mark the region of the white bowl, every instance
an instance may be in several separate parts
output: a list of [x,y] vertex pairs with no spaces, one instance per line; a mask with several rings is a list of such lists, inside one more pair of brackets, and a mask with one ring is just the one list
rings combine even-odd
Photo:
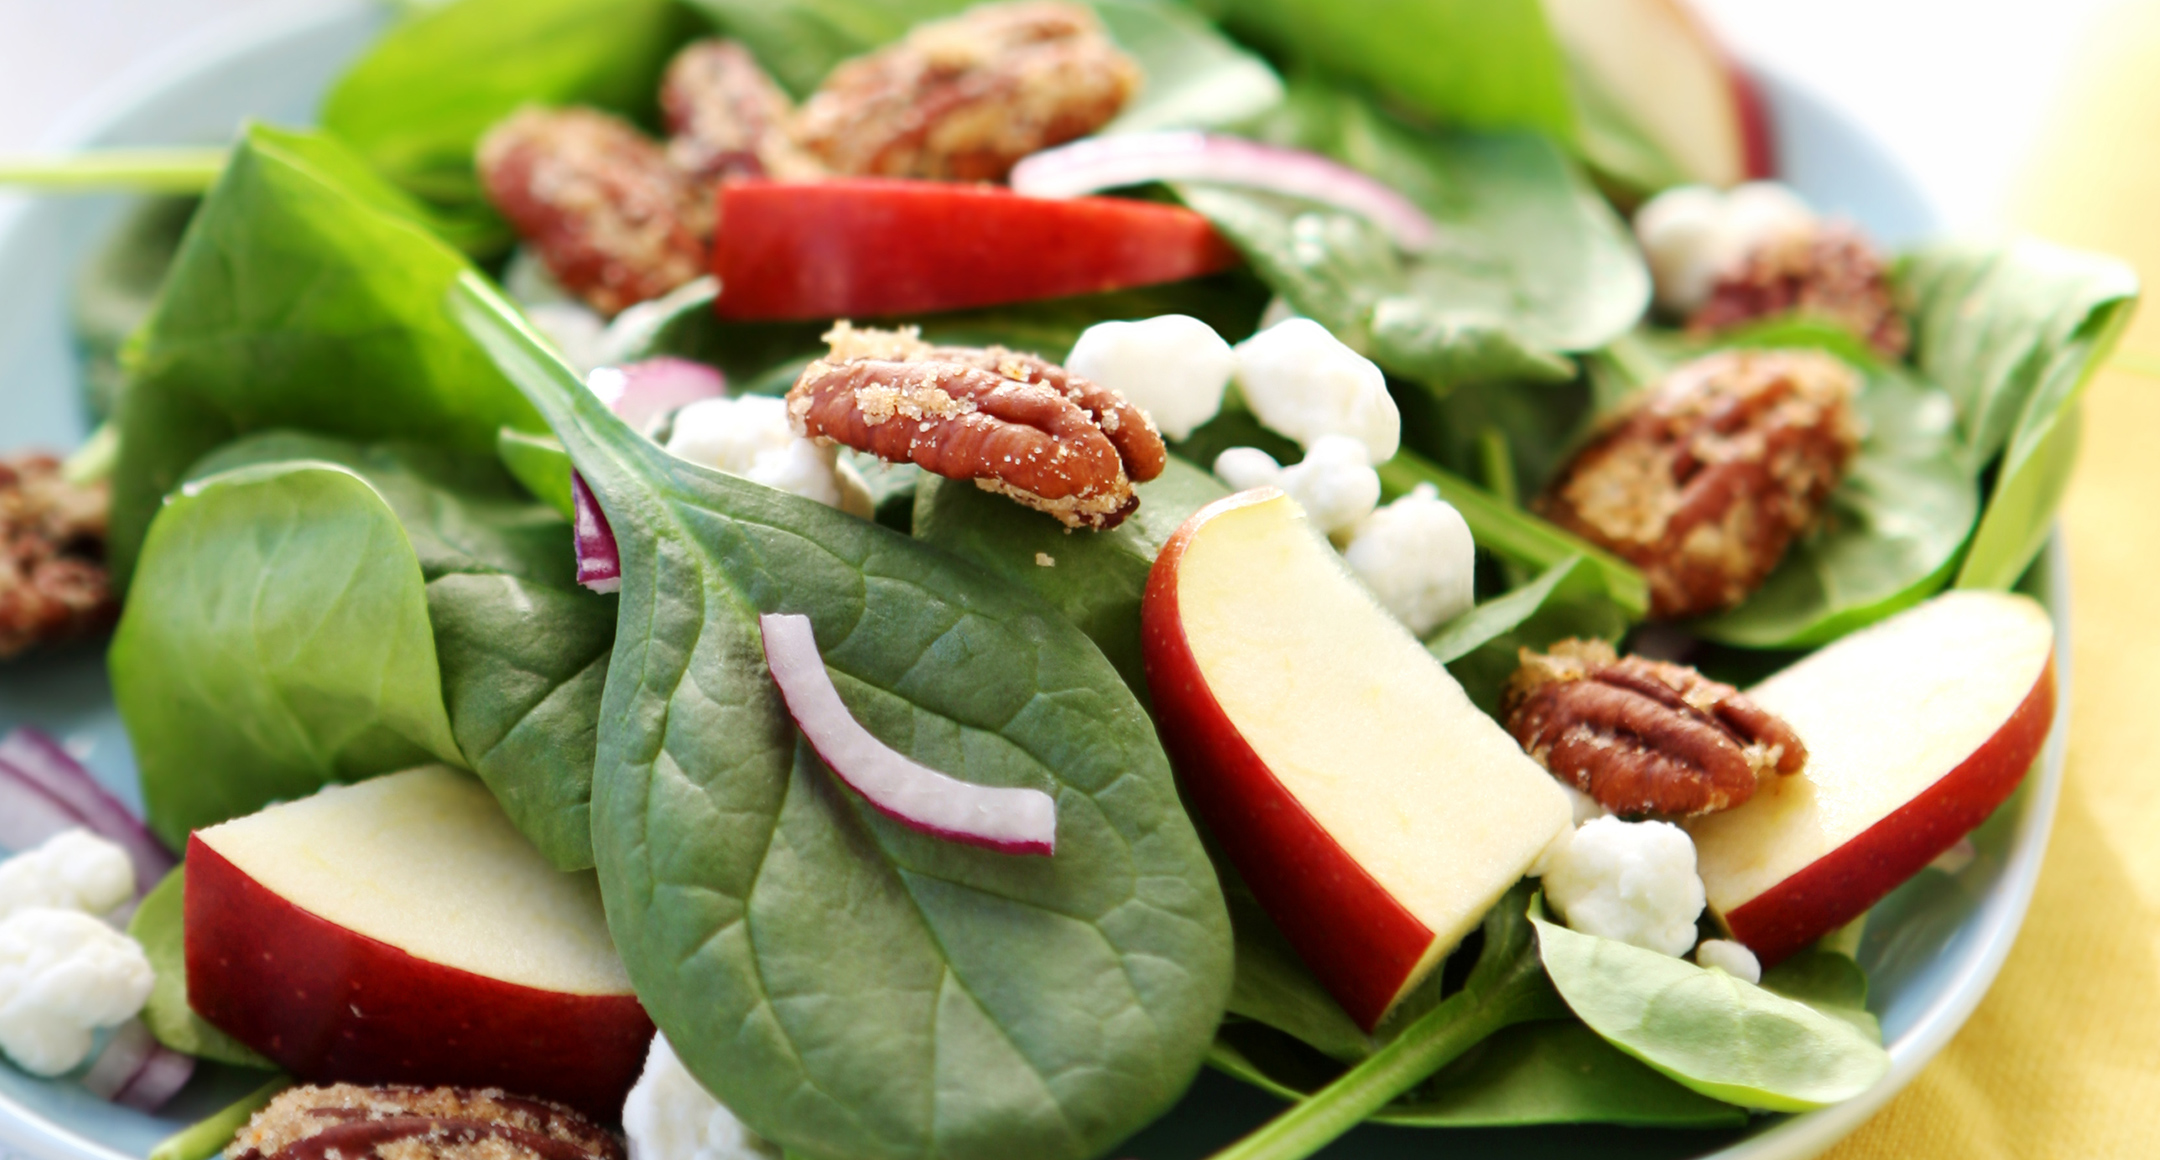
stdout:
[[[2068,711],[2060,711],[2037,774],[1974,836],[1979,856],[1954,876],[1930,870],[1878,906],[1861,949],[1894,1066],[1882,1082],[1858,1099],[1804,1116],[1760,1118],[1742,1133],[1659,1131],[1592,1126],[1452,1131],[1362,1127],[1324,1154],[1366,1160],[1447,1153],[1450,1157],[1718,1157],[1724,1160],[1794,1160],[1815,1155],[1857,1127],[1909,1081],[1969,1017],[2006,957],[2031,899],[2061,785]],[[162,64],[112,91],[50,142],[56,146],[211,143],[228,140],[245,117],[304,124],[328,80],[364,46],[383,21],[382,7],[354,2],[329,8],[321,4],[257,13],[174,50]],[[73,447],[86,434],[67,308],[71,276],[126,205],[119,197],[0,199],[0,429],[0,451],[22,446]],[[260,1075],[210,1066],[163,1115],[148,1116],[102,1102],[70,1080],[37,1080],[0,1063],[0,1160],[127,1160],[256,1084]],[[1793,87],[1770,76],[1765,85],[1777,132],[1782,174],[1821,208],[1855,219],[1888,244],[1901,245],[1927,234],[1936,217],[1898,166],[1860,131]],[[0,729],[29,723],[68,739],[106,783],[139,806],[134,763],[109,695],[100,648],[86,647],[0,666]],[[1144,1160],[1205,1156],[1278,1109],[1271,1099],[1209,1071],[1173,1113],[1119,1150]],[[2062,552],[2052,547],[2033,587],[2055,610],[2064,704],[2068,697],[2068,639]]]

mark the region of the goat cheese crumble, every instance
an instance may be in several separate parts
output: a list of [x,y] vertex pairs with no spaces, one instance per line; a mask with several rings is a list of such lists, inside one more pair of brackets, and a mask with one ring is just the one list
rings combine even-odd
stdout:
[[1428,484],[1424,484],[1377,510],[1354,528],[1343,558],[1385,608],[1420,638],[1474,605],[1475,544],[1464,518]]
[[0,919],[31,908],[72,910],[100,916],[109,914],[135,896],[134,866],[124,848],[81,828],[60,832],[37,846],[0,862]]
[[1743,184],[1727,192],[1696,184],[1666,190],[1643,205],[1634,218],[1634,229],[1652,272],[1658,306],[1674,314],[1687,315],[1703,304],[1722,274],[1738,265],[1754,247],[1786,231],[1812,229],[1817,216],[1788,186],[1767,181]]
[[1695,959],[1700,966],[1722,970],[1735,977],[1752,984],[1761,983],[1762,969],[1758,958],[1749,948],[1739,942],[1719,939],[1706,939],[1695,949]]
[[1251,447],[1230,448],[1217,457],[1215,474],[1236,491],[1263,486],[1277,486],[1299,504],[1314,528],[1331,537],[1345,536],[1373,512],[1382,491],[1378,475],[1369,462],[1364,444],[1349,436],[1327,436],[1317,440],[1302,461],[1284,468],[1265,452]]
[[754,395],[700,400],[677,411],[665,449],[675,456],[867,518],[873,513],[868,487],[855,471],[839,460],[837,446],[823,446],[793,430],[784,399]]
[[745,1127],[738,1118],[699,1084],[682,1065],[664,1035],[655,1035],[643,1073],[627,1097],[622,1118],[628,1145],[629,1160],[780,1160],[781,1150]]
[[1324,436],[1350,436],[1364,444],[1368,465],[1385,462],[1396,453],[1400,440],[1400,414],[1386,387],[1385,376],[1377,365],[1343,343],[1317,321],[1295,316],[1263,330],[1235,347],[1237,383],[1248,406],[1262,424],[1289,437],[1310,452]]
[[1073,374],[1118,391],[1127,401],[1148,414],[1164,437],[1181,441],[1220,411],[1225,391],[1237,364],[1231,347],[1206,323],[1186,315],[1170,314],[1138,321],[1115,321],[1096,324],[1080,334],[1064,365]]
[[1696,944],[1696,922],[1705,905],[1705,889],[1697,873],[1696,851],[1686,831],[1662,821],[1632,822],[1607,816],[1594,818],[1557,840],[1544,857],[1543,884],[1546,900],[1570,929],[1680,957]]
[[17,911],[0,922],[0,1050],[24,1070],[42,1076],[58,1075],[80,1065],[90,1052],[95,1029],[117,1025],[135,1016],[146,1002],[154,981],[154,972],[139,944],[99,919],[73,909],[31,908]]

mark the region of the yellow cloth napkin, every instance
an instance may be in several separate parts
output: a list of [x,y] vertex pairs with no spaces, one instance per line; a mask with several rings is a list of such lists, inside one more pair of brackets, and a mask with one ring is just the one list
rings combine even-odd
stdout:
[[2160,379],[2125,367],[2160,365],[2160,205],[2160,3],[2119,7],[2103,19],[2072,72],[2071,88],[2049,119],[2050,131],[2020,182],[2017,225],[2064,244],[2115,253],[2138,266],[2148,298],[2115,366],[2097,378],[2087,396],[2084,451],[2062,514],[2072,569],[2073,679],[2069,762],[2063,800],[2030,915],[1999,979],[1968,1025],[1904,1093],[1829,1156],[1836,1160],[1912,1160],[2064,1157],[2085,1160],[2160,1157]]

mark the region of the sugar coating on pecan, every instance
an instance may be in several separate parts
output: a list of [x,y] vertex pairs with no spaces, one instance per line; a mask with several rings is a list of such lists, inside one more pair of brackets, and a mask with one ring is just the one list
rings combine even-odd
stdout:
[[1168,452],[1149,418],[1116,393],[1036,356],[996,346],[981,348],[940,346],[922,341],[914,327],[895,331],[857,329],[842,321],[825,336],[831,352],[805,369],[788,395],[789,413],[799,432],[824,441],[837,442],[892,462],[911,462],[947,478],[966,479],[1054,516],[1070,527],[1109,528],[1122,521],[1139,503],[1131,485],[1160,475]]
[[658,99],[669,135],[667,155],[679,168],[701,180],[768,177],[790,180],[814,179],[823,168],[793,144],[789,126],[795,112],[793,102],[741,43],[729,40],[704,38],[680,49],[664,74]]
[[64,480],[59,459],[33,454],[0,460],[0,659],[17,655],[38,644],[59,641],[108,625],[117,611],[103,559],[110,493],[104,483],[79,486]]
[[1502,721],[1528,754],[1555,775],[1619,816],[1692,816],[1728,809],[1749,800],[1764,775],[1797,773],[1807,762],[1806,746],[1787,724],[1730,686],[1706,678],[1692,668],[1633,656],[1622,658],[1603,641],[1569,639],[1555,643],[1546,654],[1523,648],[1503,700]]
[[279,1095],[238,1132],[225,1154],[236,1160],[624,1160],[622,1142],[575,1111],[547,1101],[511,1096],[497,1089],[337,1085],[295,1087]]
[[1858,446],[1860,434],[1850,403],[1859,386],[1854,371],[1835,358],[1814,351],[1726,351],[1688,363],[1626,405],[1559,473],[1535,506],[1545,516],[1635,564],[1647,577],[1653,617],[1669,619],[1705,614],[1735,605],[1761,585],[1802,530],[1815,521]]
[[491,129],[478,146],[478,168],[489,197],[560,283],[606,315],[666,293],[704,273],[712,210],[698,183],[634,126],[607,114],[587,109],[545,110],[528,107]]
[[1085,6],[1053,0],[1025,0],[977,7],[955,17],[919,26],[898,43],[841,64],[802,108],[795,125],[795,140],[834,171],[848,174],[974,181],[1001,181],[1019,159],[1044,148],[1083,136],[1110,121],[1138,89],[1143,78],[1137,65],[1108,39],[1094,13]]
[[1798,316],[1831,322],[1855,334],[1888,359],[1902,358],[1909,344],[1909,326],[1897,309],[1883,258],[1856,229],[1839,222],[1820,222],[1809,228],[1790,228],[1772,232],[1751,249],[1738,265],[1718,276],[1705,302],[1689,317],[1688,330],[1698,336],[1707,336],[1766,318]]

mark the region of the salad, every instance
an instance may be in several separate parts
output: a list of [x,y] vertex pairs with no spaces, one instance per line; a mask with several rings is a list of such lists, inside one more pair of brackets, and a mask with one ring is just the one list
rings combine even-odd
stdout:
[[35,667],[45,643],[110,630],[109,674],[143,779],[137,819],[35,729],[0,742],[0,1047],[16,1066],[154,1109],[207,1064],[262,1073],[261,1090],[161,1146],[159,1158],[389,1156],[949,1158],[1112,1156],[1210,1066],[1286,1101],[1282,1114],[1222,1156],[1293,1160],[1368,1120],[1433,1129],[1560,1122],[1727,1130],[1857,1097],[1889,1070],[1855,947],[1871,906],[1959,845],[2023,779],[2056,712],[2051,621],[2018,587],[2039,552],[2076,451],[2078,395],[2136,307],[2126,266],[2033,240],[1936,242],[1896,255],[1770,180],[1766,123],[1745,78],[1669,5],[1427,4],[1368,14],[1299,1],[454,0],[407,12],[331,86],[318,129],[249,125],[194,196],[146,203],[84,277],[77,308],[98,435],[76,453],[0,460],[0,657]]

